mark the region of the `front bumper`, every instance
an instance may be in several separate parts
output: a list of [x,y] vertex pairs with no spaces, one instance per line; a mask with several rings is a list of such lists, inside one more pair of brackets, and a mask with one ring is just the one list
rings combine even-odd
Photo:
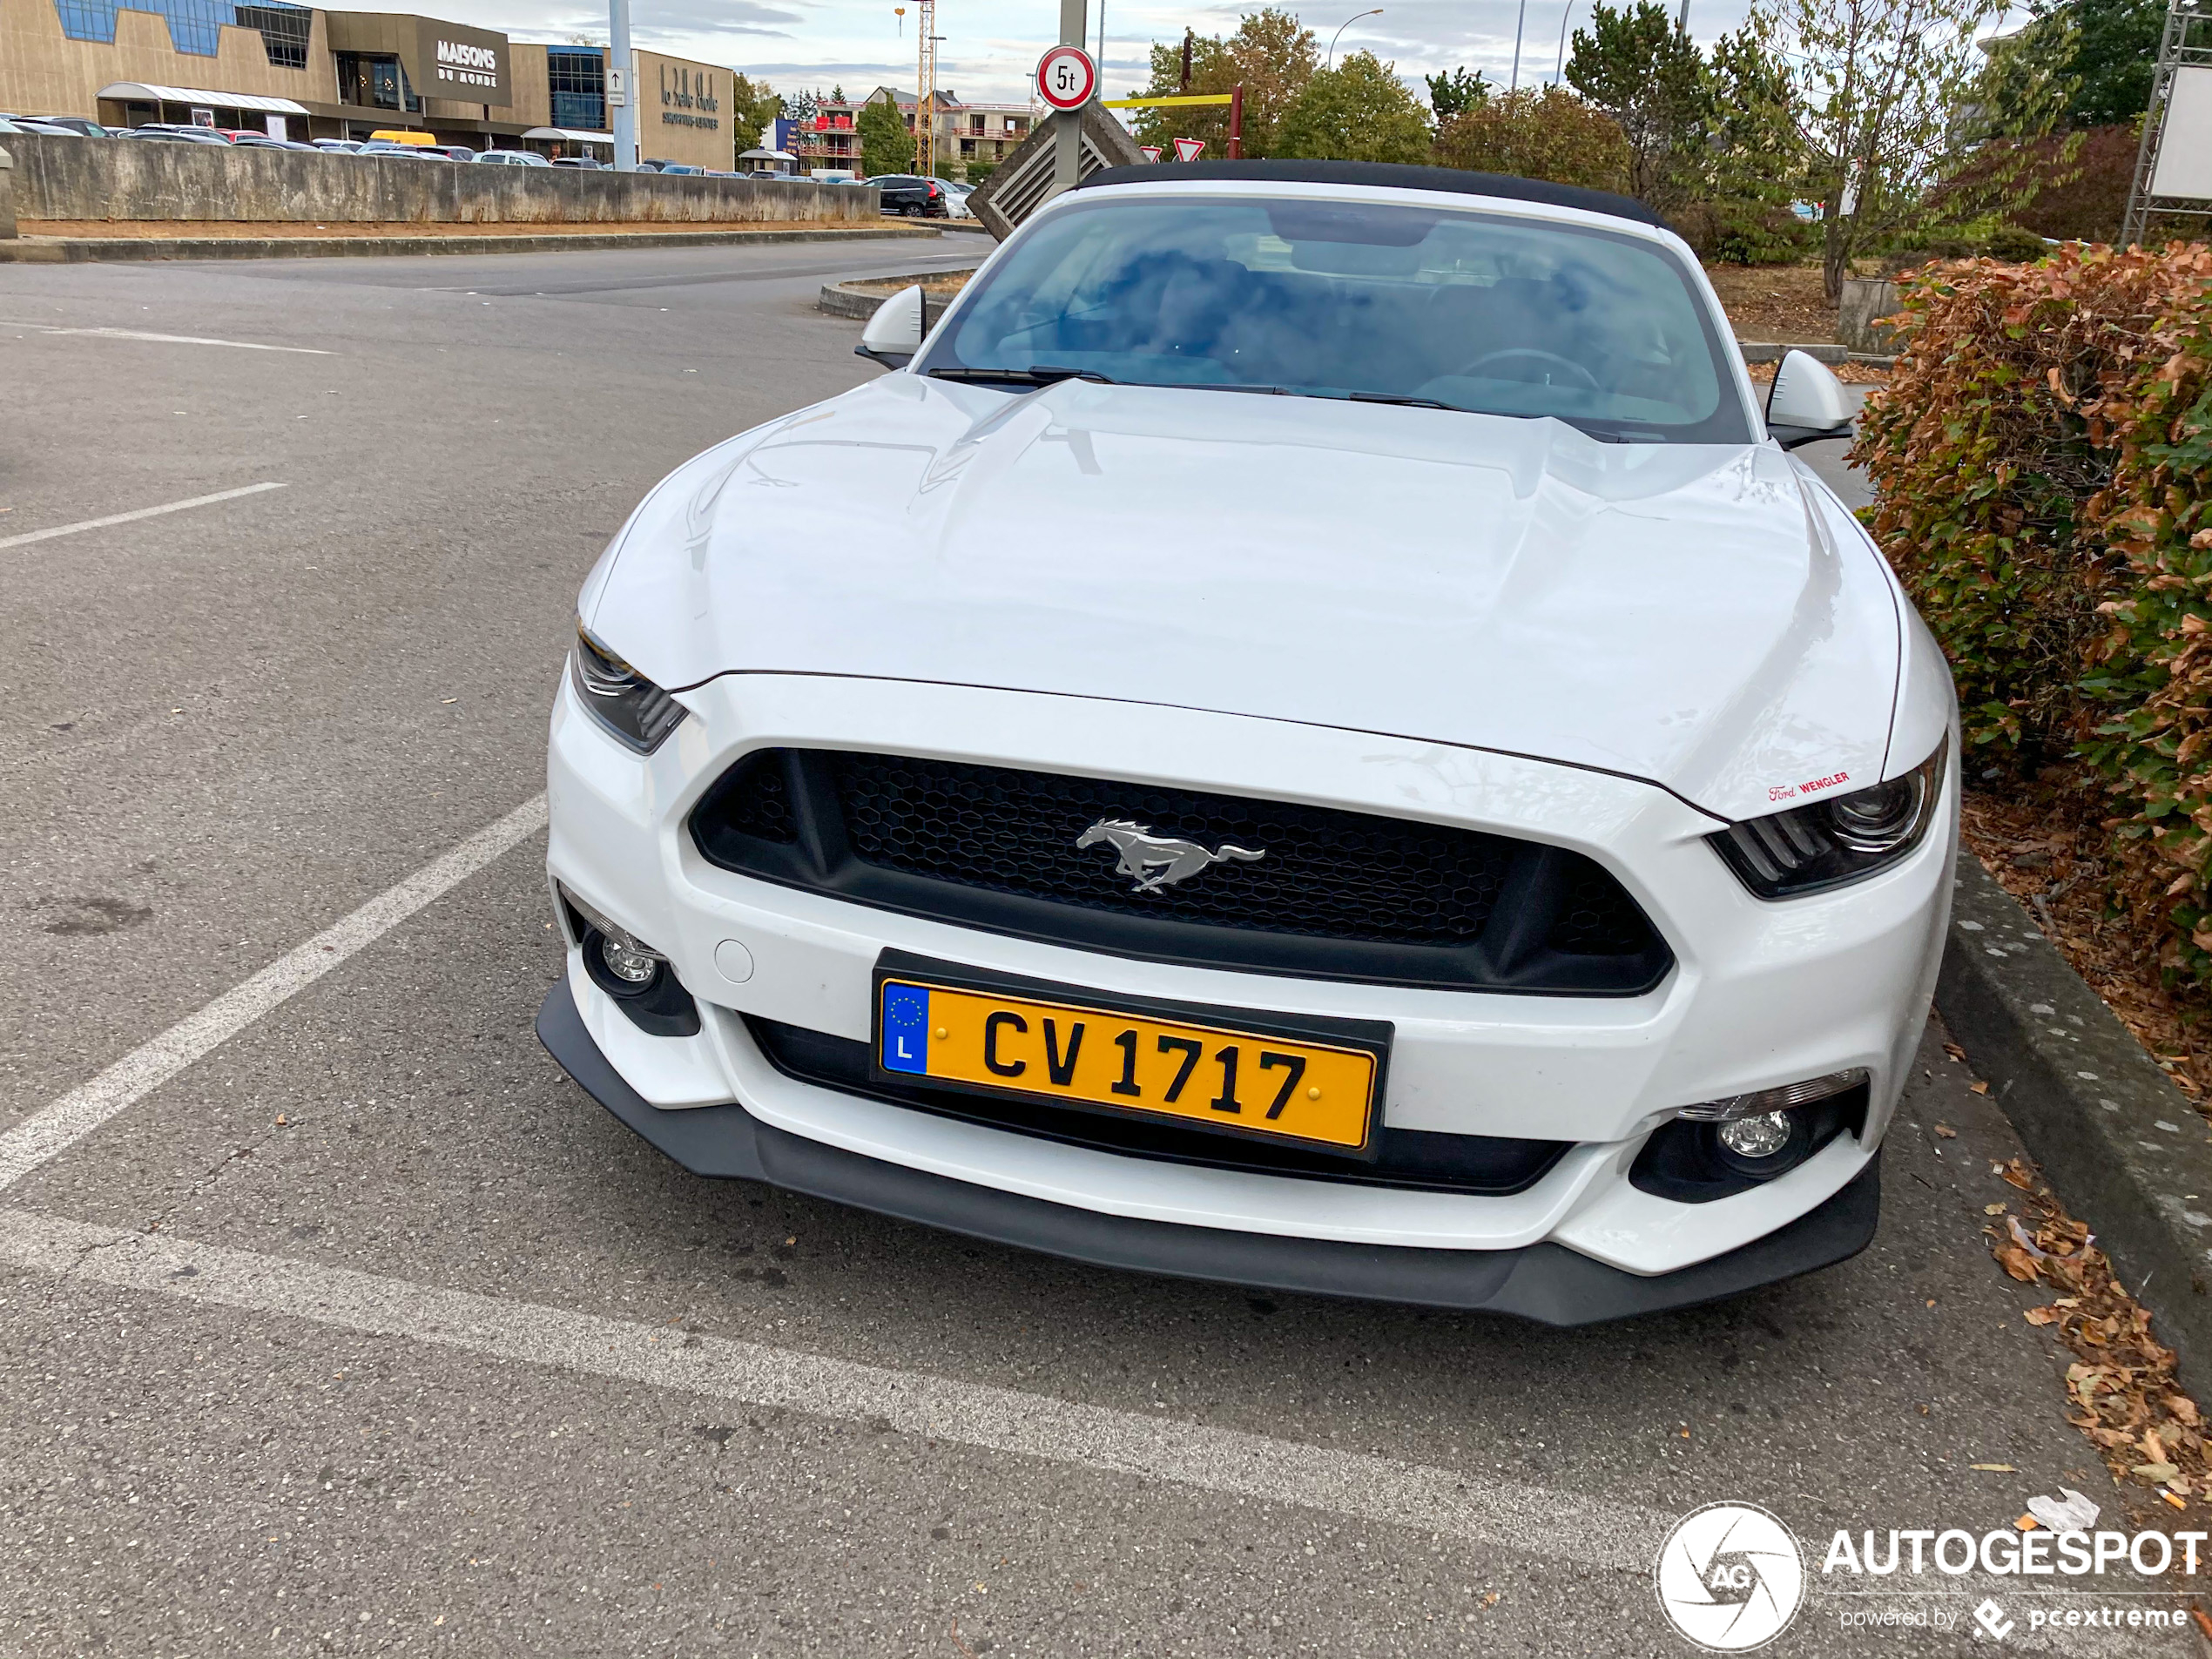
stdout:
[[1675,1271],[1650,1277],[1629,1273],[1548,1241],[1515,1249],[1471,1251],[1392,1246],[1202,1227],[1106,1213],[957,1180],[861,1155],[763,1123],[736,1103],[671,1112],[654,1107],[629,1085],[591,1038],[565,978],[549,991],[536,1022],[539,1040],[582,1088],[654,1147],[700,1176],[752,1179],[909,1221],[1100,1266],[1265,1289],[1501,1313],[1563,1327],[1712,1303],[1846,1260],[1871,1241],[1879,1213],[1878,1155],[1812,1211],[1746,1245]]
[[[698,1005],[703,1028],[690,1037],[648,1035],[624,1016],[570,954],[569,1013],[641,1112],[640,1132],[696,1169],[828,1190],[787,1176],[798,1165],[866,1170],[866,1182],[954,1192],[995,1214],[1054,1217],[1025,1241],[1092,1259],[1275,1284],[1261,1257],[1404,1263],[1345,1292],[1487,1306],[1473,1291],[1437,1298],[1413,1290],[1435,1274],[1504,1285],[1523,1262],[1566,1253],[1588,1271],[1676,1285],[1708,1269],[1737,1288],[1839,1258],[1865,1241],[1762,1268],[1772,1240],[1872,1197],[1865,1182],[1920,1035],[1939,956],[1950,883],[1948,826],[1896,869],[1860,886],[1777,906],[1751,900],[1702,840],[1716,821],[1649,785],[1509,756],[1189,710],[1093,703],[973,688],[757,673],[726,677],[680,696],[694,718],[644,761],[608,738],[563,685],[550,732],[549,873],[580,900],[664,954]],[[1571,847],[1611,868],[1667,935],[1677,967],[1649,995],[1589,999],[1406,988],[1155,963],[965,928],[736,875],[705,863],[685,826],[699,796],[746,751],[778,744],[923,754],[1170,783],[1472,826]],[[885,949],[1096,993],[1267,1013],[1389,1021],[1395,1033],[1385,1113],[1392,1128],[1572,1143],[1534,1186],[1496,1196],[1291,1178],[1127,1156],[949,1119],[816,1085],[779,1071],[747,1032],[757,1019],[860,1043],[870,1038],[870,973]],[[1872,1076],[1865,1121],[1786,1173],[1749,1190],[1693,1204],[1639,1188],[1629,1173],[1645,1139],[1681,1106],[1850,1068]],[[1118,1255],[1049,1243],[1055,1230],[1163,1241]],[[1721,1289],[1655,1292],[1662,1306],[1730,1293]],[[752,1150],[719,1163],[713,1134]],[[1170,1266],[1194,1252],[1212,1268]]]

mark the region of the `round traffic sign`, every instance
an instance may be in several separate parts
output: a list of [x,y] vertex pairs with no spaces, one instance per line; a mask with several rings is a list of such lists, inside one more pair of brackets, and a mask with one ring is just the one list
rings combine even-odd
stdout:
[[1064,44],[1049,49],[1040,60],[1036,72],[1036,84],[1041,98],[1053,109],[1064,111],[1077,110],[1092,99],[1097,86],[1097,69],[1094,59],[1080,47]]

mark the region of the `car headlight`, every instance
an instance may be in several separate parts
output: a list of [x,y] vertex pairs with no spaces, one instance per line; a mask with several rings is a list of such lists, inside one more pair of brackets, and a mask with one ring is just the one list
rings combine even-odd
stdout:
[[1935,814],[1940,799],[1948,738],[1921,765],[1896,778],[1772,815],[1740,822],[1706,838],[1753,894],[1769,900],[1797,896],[1862,880],[1900,860],[1919,843]]
[[576,646],[571,654],[571,678],[580,700],[611,734],[641,754],[651,754],[684,718],[686,711],[668,693],[596,641],[579,623]]

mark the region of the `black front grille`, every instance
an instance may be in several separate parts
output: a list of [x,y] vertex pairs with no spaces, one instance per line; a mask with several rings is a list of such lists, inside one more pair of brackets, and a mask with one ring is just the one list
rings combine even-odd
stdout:
[[872,1076],[868,1044],[746,1015],[745,1026],[762,1052],[779,1070],[799,1080],[934,1114],[1130,1156],[1348,1183],[1493,1196],[1524,1191],[1552,1168],[1572,1143],[1380,1128],[1372,1163],[1247,1138],[1213,1135],[1168,1123],[1075,1109],[1044,1102],[1002,1100],[962,1091],[889,1082]]
[[[1170,962],[1382,983],[1582,995],[1635,995],[1656,986],[1671,964],[1671,955],[1635,903],[1603,867],[1574,852],[1481,832],[1341,810],[1003,767],[840,751],[765,750],[745,758],[715,784],[692,813],[691,834],[703,856],[718,867],[891,910],[1083,948]],[[1239,848],[1182,881],[1138,891],[1109,833],[1088,848],[1076,844],[1093,826],[1114,820],[1219,853]]]

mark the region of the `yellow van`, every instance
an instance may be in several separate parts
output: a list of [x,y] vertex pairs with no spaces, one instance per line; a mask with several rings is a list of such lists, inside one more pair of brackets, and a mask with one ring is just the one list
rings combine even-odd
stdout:
[[433,146],[438,142],[430,132],[408,130],[378,130],[370,134],[370,141],[385,141],[415,146]]

